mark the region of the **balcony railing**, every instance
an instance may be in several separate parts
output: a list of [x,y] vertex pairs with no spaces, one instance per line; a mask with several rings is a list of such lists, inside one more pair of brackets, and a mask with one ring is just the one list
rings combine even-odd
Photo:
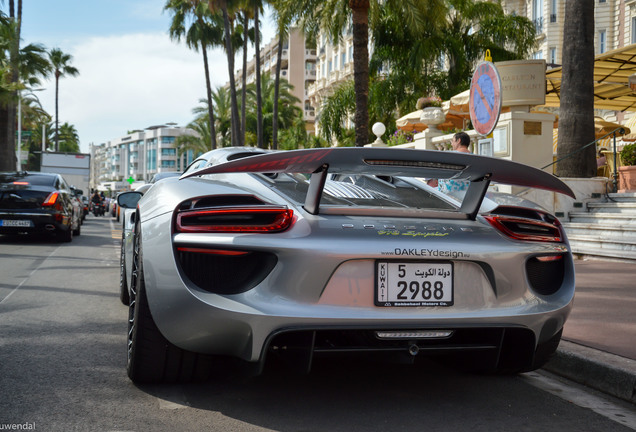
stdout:
[[543,33],[543,29],[544,21],[543,16],[542,16],[533,20],[533,23],[535,26],[536,31],[538,34]]

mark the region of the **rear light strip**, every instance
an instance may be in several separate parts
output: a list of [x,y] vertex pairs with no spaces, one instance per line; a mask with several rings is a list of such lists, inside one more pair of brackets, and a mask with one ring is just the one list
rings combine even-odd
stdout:
[[207,233],[211,232],[226,233],[270,233],[281,232],[289,228],[293,222],[293,211],[285,207],[271,206],[251,206],[247,207],[230,207],[187,210],[179,211],[176,216],[175,227],[176,232],[185,233]]
[[209,249],[205,248],[185,247],[177,247],[177,250],[180,252],[201,253],[214,255],[235,256],[247,255],[250,252],[242,251],[231,250]]
[[531,219],[496,215],[489,215],[484,217],[491,225],[499,231],[512,239],[524,241],[555,242],[560,243],[564,241],[564,236],[562,227],[556,218],[553,223]]
[[59,192],[58,191],[54,191],[45,199],[42,205],[45,206],[51,206],[55,205],[59,196]]

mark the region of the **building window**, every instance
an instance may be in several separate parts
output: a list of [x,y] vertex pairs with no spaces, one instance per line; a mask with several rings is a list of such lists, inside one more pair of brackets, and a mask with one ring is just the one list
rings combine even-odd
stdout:
[[543,33],[543,0],[533,0],[532,17],[537,33]]
[[147,151],[147,165],[146,163],[147,170],[151,171],[156,170],[156,150],[152,149]]
[[607,49],[606,42],[606,30],[602,30],[599,34],[599,53],[605,53]]
[[161,143],[174,143],[175,141],[175,137],[173,136],[164,136],[162,137],[161,138]]
[[532,56],[533,59],[538,60],[543,59],[543,52],[541,51],[536,51]]
[[633,17],[631,21],[631,43],[636,43],[636,17]]
[[344,66],[346,62],[346,53],[343,51],[341,54],[341,68],[344,68]]
[[332,60],[329,60],[328,63],[328,72],[331,73],[333,69],[332,70],[333,63],[332,65]]
[[556,23],[557,21],[557,12],[558,14],[557,0],[551,0],[550,3],[550,23]]
[[556,63],[556,48],[552,47],[551,49],[550,47],[550,61],[551,65],[555,65]]
[[163,148],[165,149],[161,149],[161,155],[164,156],[176,156],[176,149],[174,148]]

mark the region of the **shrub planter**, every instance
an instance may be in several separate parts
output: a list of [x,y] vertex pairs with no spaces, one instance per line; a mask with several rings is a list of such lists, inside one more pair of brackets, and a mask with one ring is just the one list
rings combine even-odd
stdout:
[[632,192],[636,192],[636,166],[622,166],[618,168],[619,172],[619,193]]

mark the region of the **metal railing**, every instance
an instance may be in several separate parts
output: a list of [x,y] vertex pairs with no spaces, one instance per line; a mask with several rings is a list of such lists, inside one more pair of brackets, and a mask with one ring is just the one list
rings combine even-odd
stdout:
[[613,156],[614,154],[613,163],[613,172],[612,176],[613,188],[613,193],[616,193],[618,189],[617,156],[616,145],[616,134],[624,135],[626,131],[624,127],[619,127],[597,139],[564,156],[541,168],[543,170],[556,164],[559,162],[571,157],[576,154],[591,146],[596,144],[599,141],[611,136],[613,137]]

